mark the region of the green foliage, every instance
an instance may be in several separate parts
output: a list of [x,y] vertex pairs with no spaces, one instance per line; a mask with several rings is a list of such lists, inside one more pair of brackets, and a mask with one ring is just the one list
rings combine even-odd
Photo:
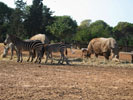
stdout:
[[91,23],[91,20],[86,20],[82,21],[80,26],[78,27],[77,32],[75,36],[74,40],[81,43],[82,44],[88,44],[88,43],[92,38],[101,37],[108,37],[112,35],[112,28],[103,21],[101,20],[99,20],[95,22]]
[[126,22],[119,22],[117,26],[114,27],[113,32],[114,37],[118,40],[119,44],[119,45],[132,46],[133,46],[133,24]]
[[76,35],[74,37],[74,41],[77,42],[81,42],[79,43],[84,44],[89,43],[87,42],[91,39],[91,35],[90,32],[89,27],[91,23],[91,20],[85,20],[81,22],[80,26],[78,26]]
[[25,9],[26,2],[25,2],[22,0],[18,0],[15,2],[16,8],[17,8],[21,10],[22,11],[26,10]]
[[11,26],[10,30],[11,34],[14,34],[22,38],[25,38],[26,37],[26,33],[24,27],[24,20],[25,16],[24,11],[26,5],[27,4],[22,1],[24,0],[18,0],[15,2],[16,6],[16,7],[14,11],[11,16],[10,26]]
[[10,8],[5,4],[1,2],[0,3],[0,42],[4,41],[6,34],[7,33],[9,29],[10,17],[13,11],[14,10]]
[[76,21],[72,20],[73,19],[69,16],[57,16],[56,15],[55,20],[52,25],[48,26],[47,29],[49,31],[55,36],[57,40],[61,41],[70,42],[71,41],[73,36],[76,32],[77,25]]
[[41,33],[43,33],[47,35],[49,37],[51,37],[50,40],[52,37],[52,34],[48,31],[47,30],[47,26],[51,25],[53,23],[54,19],[52,16],[53,12],[50,10],[51,9],[46,6],[43,6],[43,17],[42,26]]
[[89,19],[85,19],[87,20],[83,20],[80,24],[80,27],[85,27],[83,26],[89,27],[91,23],[91,20]]
[[14,10],[10,8],[5,4],[1,2],[0,3],[0,25],[2,25],[4,23],[8,23],[10,19],[10,17],[13,11]]
[[42,0],[33,0],[33,4],[30,9],[30,12],[27,19],[25,21],[25,26],[28,36],[30,37],[41,32],[42,23],[43,17],[43,13],[42,15],[43,11],[43,7]]
[[109,25],[106,24],[108,23],[103,22],[105,21],[99,20],[91,24],[89,28],[90,28],[90,32],[91,32],[93,38],[100,37],[109,37],[111,35],[112,29]]
[[111,27],[105,22],[101,20],[96,21],[92,23],[90,19],[83,20],[79,26],[77,28],[77,24],[75,20],[74,20],[69,16],[52,16],[54,12],[51,11],[48,7],[43,5],[42,0],[33,0],[33,4],[29,6],[27,6],[25,2],[22,1],[24,0],[16,0],[15,5],[16,3],[16,8],[14,9],[10,8],[5,4],[1,2],[0,3],[0,42],[4,41],[6,34],[9,33],[14,34],[24,39],[29,38],[34,35],[39,33],[43,33],[47,35],[49,39],[53,41],[54,42],[61,42],[59,41],[69,42],[67,43],[74,41],[82,44],[88,44],[89,41],[94,38],[99,37],[108,37],[112,36],[118,41],[119,45],[132,46],[133,46],[133,23],[123,22],[119,22],[118,25],[113,28]]

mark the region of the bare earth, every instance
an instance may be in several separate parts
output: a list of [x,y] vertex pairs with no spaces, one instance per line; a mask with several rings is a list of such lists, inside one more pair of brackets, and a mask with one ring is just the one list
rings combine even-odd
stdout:
[[[42,64],[35,64],[31,62],[27,63],[25,58],[22,63],[17,63],[16,60],[16,56],[12,61],[8,59],[10,56],[4,59],[0,58],[0,100],[133,100],[133,64],[130,63],[123,63],[122,59],[129,61],[131,60],[130,56],[122,55],[120,56],[121,62],[108,62],[104,63],[102,57],[100,61],[96,62],[94,59],[90,61],[87,61],[83,62],[81,58],[81,54],[80,50],[75,50],[75,54],[68,53],[68,57],[70,61],[70,65],[57,65],[57,61],[55,59],[54,64],[47,63],[49,64],[44,64],[44,60],[43,58]],[[3,50],[2,44],[1,43],[0,50],[0,55],[2,54]],[[55,54],[55,58],[57,58],[58,54]],[[26,53],[24,56],[25,56],[26,59]]]

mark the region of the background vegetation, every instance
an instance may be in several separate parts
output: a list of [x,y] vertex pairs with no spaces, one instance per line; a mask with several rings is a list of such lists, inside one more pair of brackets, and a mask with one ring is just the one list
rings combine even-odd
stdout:
[[46,34],[50,40],[54,42],[58,42],[63,41],[69,43],[71,42],[83,44],[88,44],[91,39],[97,37],[113,37],[118,41],[119,45],[126,46],[133,46],[133,23],[125,22],[120,22],[114,27],[112,27],[102,20],[98,20],[94,22],[93,23],[90,19],[86,19],[82,21],[80,25],[77,25],[77,24],[76,20],[72,19],[71,16],[53,16],[53,11],[42,3],[42,0],[33,0],[33,1],[32,5],[28,5],[22,0],[16,0],[15,4],[16,6],[14,9],[9,7],[5,4],[2,2],[0,2],[0,42],[3,42],[5,38],[6,34],[13,34],[20,37],[20,38],[25,39],[29,38],[34,35],[39,33]]

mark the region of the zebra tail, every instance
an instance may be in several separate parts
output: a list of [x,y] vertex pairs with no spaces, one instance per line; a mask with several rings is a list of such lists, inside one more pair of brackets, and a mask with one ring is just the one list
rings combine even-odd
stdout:
[[41,52],[41,57],[43,57],[44,56],[45,48],[43,45]]

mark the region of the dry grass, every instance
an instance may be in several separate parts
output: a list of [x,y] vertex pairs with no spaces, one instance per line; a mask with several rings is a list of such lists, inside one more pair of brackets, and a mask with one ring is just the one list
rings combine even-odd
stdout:
[[[9,60],[10,56],[9,54],[6,58],[1,58],[0,56],[0,100],[132,100],[133,98],[133,64],[130,63],[130,57],[127,57],[128,61],[128,62],[124,60],[123,59],[121,54],[121,62],[106,61],[102,58],[97,59],[93,58],[89,60],[85,59],[84,62],[81,58],[81,51],[79,50],[74,50],[76,54],[72,54],[69,52],[68,56],[70,63],[70,65],[58,65],[57,62],[59,58],[59,54],[54,54],[54,64],[50,64],[49,60],[48,64],[44,64],[45,60],[46,59],[43,59],[41,64],[35,64],[30,62],[26,63],[27,57],[27,52],[24,52],[24,61],[21,63],[17,63],[16,61],[16,57],[15,55],[13,61]],[[3,50],[2,44],[0,44],[0,54],[2,54]]]
[[[112,67],[126,67],[133,68],[133,64],[131,62],[131,57],[128,55],[121,55],[120,53],[120,60],[118,61],[114,61],[110,60],[108,61],[103,58],[104,57],[99,57],[97,60],[93,55],[91,59],[82,59],[81,54],[81,50],[74,49],[72,50],[76,53],[72,54],[69,48],[68,50],[68,59],[71,65],[79,65],[77,64],[82,65],[88,65],[95,66],[99,65],[97,66]],[[54,59],[53,63],[56,64],[57,64],[60,57],[60,54],[58,53],[54,53],[53,55]],[[23,60],[26,61],[27,59],[28,54],[27,52],[23,52]],[[5,58],[0,57],[0,60],[9,60],[10,58],[10,52],[9,50],[9,55]],[[0,53],[1,56],[3,51],[3,46],[4,46],[1,42],[0,44],[0,50],[1,48]],[[16,61],[17,59],[16,55],[15,53],[13,61]],[[45,61],[45,56],[42,60],[42,63],[46,62]],[[52,60],[48,60],[49,65],[50,63],[50,61]]]

